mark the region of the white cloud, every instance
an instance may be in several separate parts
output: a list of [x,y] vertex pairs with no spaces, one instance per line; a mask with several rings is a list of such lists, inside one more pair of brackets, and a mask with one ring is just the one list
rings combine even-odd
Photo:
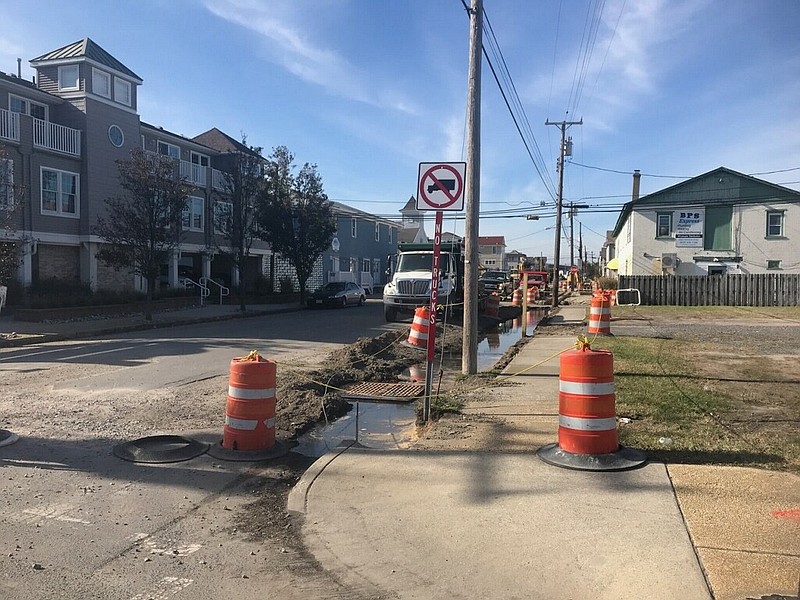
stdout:
[[[374,90],[376,83],[361,70],[334,50],[315,44],[292,23],[295,18],[303,20],[304,26],[308,25],[310,17],[307,11],[293,15],[292,5],[275,2],[264,3],[253,0],[207,0],[204,5],[208,11],[220,18],[250,30],[260,35],[270,60],[304,81],[320,87],[332,95],[402,113],[415,114],[420,110],[409,99],[405,98],[395,90]],[[320,13],[324,7],[318,7]]]

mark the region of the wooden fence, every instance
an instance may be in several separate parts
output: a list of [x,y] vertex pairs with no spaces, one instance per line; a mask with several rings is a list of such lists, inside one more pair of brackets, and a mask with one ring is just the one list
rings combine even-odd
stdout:
[[618,289],[634,288],[640,291],[642,305],[716,306],[800,306],[800,275],[791,274],[730,275],[718,276],[619,276]]

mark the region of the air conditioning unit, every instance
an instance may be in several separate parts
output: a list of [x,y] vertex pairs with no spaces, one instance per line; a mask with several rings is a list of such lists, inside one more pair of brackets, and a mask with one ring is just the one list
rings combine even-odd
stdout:
[[661,266],[663,270],[673,270],[677,267],[678,261],[677,254],[673,253],[664,253],[661,257]]

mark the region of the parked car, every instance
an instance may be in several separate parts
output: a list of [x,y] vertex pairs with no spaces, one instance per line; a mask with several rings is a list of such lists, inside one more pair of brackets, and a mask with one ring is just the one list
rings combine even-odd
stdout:
[[504,298],[511,294],[511,280],[508,274],[502,271],[488,270],[479,276],[479,284],[487,294],[495,292]]
[[311,308],[322,306],[338,306],[345,307],[351,304],[362,305],[366,304],[366,292],[361,286],[353,282],[329,282],[316,290],[311,294],[307,301],[307,305]]

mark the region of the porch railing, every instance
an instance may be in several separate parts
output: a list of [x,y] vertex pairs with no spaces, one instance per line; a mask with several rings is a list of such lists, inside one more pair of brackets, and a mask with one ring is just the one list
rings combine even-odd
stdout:
[[0,138],[18,142],[20,139],[19,114],[5,109],[0,109]]
[[33,118],[33,143],[36,147],[55,151],[76,156],[80,156],[81,152],[81,131],[44,120]]
[[203,188],[207,186],[207,173],[208,167],[182,160],[180,163],[180,176],[192,183]]

